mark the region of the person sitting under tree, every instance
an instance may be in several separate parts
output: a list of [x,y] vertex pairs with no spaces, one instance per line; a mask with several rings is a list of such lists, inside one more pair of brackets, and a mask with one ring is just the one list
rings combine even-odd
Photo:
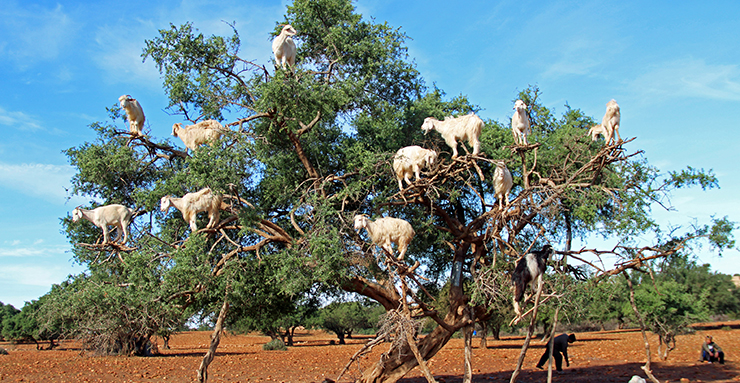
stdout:
[[536,367],[540,369],[548,362],[550,355],[550,348],[552,347],[554,357],[557,371],[562,371],[562,360],[564,355],[566,367],[569,367],[569,361],[567,352],[568,344],[576,341],[576,336],[573,334],[568,335],[564,333],[549,341],[545,351],[545,352],[540,359]]
[[702,345],[701,357],[701,361],[709,361],[710,364],[717,361],[721,364],[724,364],[724,354],[722,350],[713,340],[712,336],[706,336],[706,340]]

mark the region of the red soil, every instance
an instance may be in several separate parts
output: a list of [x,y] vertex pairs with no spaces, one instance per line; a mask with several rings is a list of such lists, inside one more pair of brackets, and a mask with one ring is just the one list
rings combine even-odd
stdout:
[[[0,355],[0,382],[194,382],[199,364],[208,347],[210,332],[187,332],[171,336],[171,350],[161,350],[161,355],[153,357],[95,356],[82,352],[76,342],[62,342],[60,347],[50,351],[37,351],[34,345],[0,344],[10,355]],[[326,377],[334,379],[366,339],[349,339],[347,345],[328,345],[333,336],[320,332],[297,334],[297,345],[286,351],[263,351],[262,346],[270,338],[253,335],[231,335],[223,337],[215,359],[209,369],[209,382],[320,382]],[[676,349],[671,353],[667,362],[657,362],[657,336],[650,335],[654,374],[662,382],[739,382],[740,330],[718,330],[700,330],[693,335],[678,336]],[[639,367],[644,364],[645,352],[640,331],[577,333],[578,341],[569,347],[570,367],[560,374],[554,373],[553,382],[628,382],[632,375],[645,376]],[[487,349],[479,348],[479,339],[474,339],[473,360],[473,382],[509,382],[524,337],[510,337],[500,341],[489,339]],[[463,345],[461,339],[452,339],[428,364],[438,382],[461,382],[463,371]],[[538,370],[534,366],[543,351],[544,344],[533,340],[517,382],[545,382],[547,371]],[[725,351],[728,361],[723,365],[698,362],[700,344],[708,333]],[[360,368],[367,369],[389,345],[381,343],[368,358],[362,358]],[[420,383],[426,381],[417,368],[401,381],[407,383]],[[361,375],[356,363],[340,381],[351,382]]]

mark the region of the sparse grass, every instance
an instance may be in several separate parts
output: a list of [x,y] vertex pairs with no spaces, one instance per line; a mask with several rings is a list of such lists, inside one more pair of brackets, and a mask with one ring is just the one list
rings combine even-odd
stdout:
[[286,345],[285,345],[281,339],[277,338],[263,345],[263,350],[277,350],[286,351],[287,349]]

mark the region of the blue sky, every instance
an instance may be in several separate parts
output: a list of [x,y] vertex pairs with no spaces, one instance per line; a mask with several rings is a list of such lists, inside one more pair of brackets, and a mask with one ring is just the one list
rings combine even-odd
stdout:
[[[736,161],[740,132],[735,113],[740,110],[740,1],[681,2],[669,1],[412,1],[360,0],[354,3],[361,14],[400,28],[409,35],[409,54],[430,86],[435,84],[450,96],[464,94],[482,108],[481,117],[508,122],[517,92],[531,84],[543,90],[542,102],[560,116],[566,103],[600,120],[608,100],[617,99],[622,109],[621,137],[637,137],[627,150],[644,149],[647,158],[664,172],[690,166],[714,170],[722,189],[680,191],[671,199],[676,211],[653,210],[664,225],[706,224],[712,215],[740,221],[739,179]],[[181,120],[162,111],[167,105],[158,72],[150,60],[143,64],[140,56],[145,40],[155,37],[159,29],[189,21],[204,34],[229,34],[230,28],[222,21],[235,22],[242,40],[241,57],[268,65],[271,58],[270,32],[284,16],[286,1],[59,1],[7,0],[0,9],[0,131],[4,132],[0,145],[0,299],[17,307],[46,293],[52,284],[84,269],[71,261],[70,245],[61,231],[60,220],[85,199],[69,199],[65,189],[74,173],[62,151],[95,138],[88,124],[107,119],[105,108],[114,105],[121,94],[131,94],[142,103],[151,135],[169,138],[172,124]],[[738,250],[729,250],[720,258],[702,250],[700,260],[725,273],[740,273]],[[609,241],[589,241],[588,245],[610,245]]]

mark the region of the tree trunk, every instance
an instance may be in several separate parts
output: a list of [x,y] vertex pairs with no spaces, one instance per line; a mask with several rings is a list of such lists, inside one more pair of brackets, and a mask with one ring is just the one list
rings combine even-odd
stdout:
[[473,325],[463,327],[464,341],[464,370],[463,383],[472,383],[472,341]]
[[480,322],[479,322],[481,329],[480,349],[486,349],[487,347],[487,341],[488,325],[486,321],[482,321]]
[[221,333],[223,329],[223,323],[230,304],[226,298],[225,299],[221,309],[213,332],[211,336],[211,340],[210,347],[207,353],[205,354],[197,372],[197,380],[199,383],[203,383],[207,382],[208,376],[208,367],[214,358],[216,350],[220,342]]
[[501,324],[499,323],[496,324],[491,327],[491,332],[494,340],[501,340],[500,336]]
[[288,346],[293,346],[294,344],[293,338],[294,332],[295,327],[291,327],[287,328],[284,334],[286,339],[285,343],[287,347]]
[[[464,313],[466,298],[463,294],[460,278],[456,273],[460,273],[461,269],[453,267],[451,279],[453,283],[450,288],[449,298],[450,302],[450,309],[444,319],[446,326],[439,325],[429,334],[419,340],[417,346],[420,354],[424,360],[429,360],[447,343],[455,331],[467,324],[467,317]],[[408,345],[400,349],[396,349],[390,355],[384,354],[376,364],[365,372],[360,382],[365,383],[395,383],[411,370],[418,365],[416,358]],[[457,247],[453,263],[462,262],[470,246],[469,244],[464,243]]]
[[636,304],[633,284],[629,276],[626,271],[622,271],[623,274],[627,282],[629,289],[629,296],[631,305],[640,326],[644,344],[646,356],[646,363],[641,368],[653,383],[661,383],[652,373],[651,364],[651,354],[650,347],[646,332],[646,327],[643,318],[638,309]]
[[[373,368],[367,370],[361,380],[364,383],[389,383],[396,382],[412,369],[418,365],[415,357],[407,345],[399,352],[397,351],[390,355],[379,360]],[[434,355],[447,343],[453,334],[445,330],[442,326],[438,326],[429,334],[419,340],[418,348],[421,356],[427,361]]]
[[535,330],[536,324],[536,320],[538,312],[540,299],[543,287],[542,274],[538,278],[538,286],[533,309],[532,310],[532,315],[528,329],[527,335],[519,355],[516,367],[511,376],[510,383],[515,383],[518,376],[521,370],[526,353],[533,334]]
[[[566,210],[564,213],[565,224],[566,228],[566,237],[565,252],[570,251],[572,247],[572,242],[573,232],[572,227],[571,214],[570,210]],[[565,270],[567,263],[567,254],[563,254],[561,267]]]

